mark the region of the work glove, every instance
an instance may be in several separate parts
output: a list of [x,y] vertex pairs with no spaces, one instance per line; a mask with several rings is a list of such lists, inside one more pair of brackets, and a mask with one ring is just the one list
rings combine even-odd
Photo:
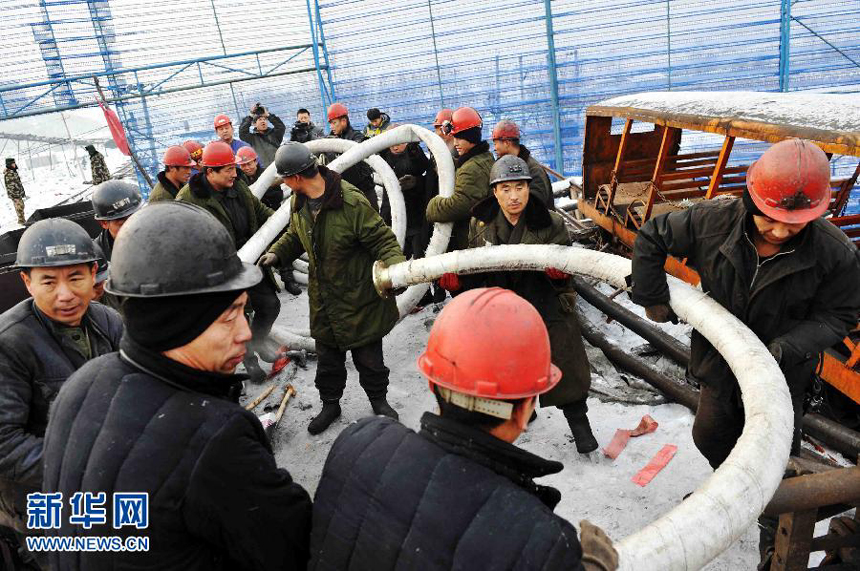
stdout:
[[545,273],[550,279],[555,280],[560,280],[569,278],[571,274],[568,274],[556,268],[549,267],[545,269]]
[[450,292],[456,292],[462,288],[458,275],[454,273],[445,273],[439,278],[438,282],[440,287]]
[[277,255],[271,252],[266,252],[257,260],[256,264],[261,267],[269,267],[273,266],[278,265],[279,259]]
[[413,175],[405,175],[399,178],[399,182],[402,190],[410,190],[414,189],[417,185],[417,178]]
[[615,571],[618,566],[618,555],[610,539],[603,530],[586,520],[580,520],[580,540],[582,551],[581,563],[586,571]]
[[645,308],[646,317],[652,321],[659,323],[663,323],[670,322],[674,324],[678,324],[678,318],[677,316],[668,304],[658,304],[656,305],[649,306]]

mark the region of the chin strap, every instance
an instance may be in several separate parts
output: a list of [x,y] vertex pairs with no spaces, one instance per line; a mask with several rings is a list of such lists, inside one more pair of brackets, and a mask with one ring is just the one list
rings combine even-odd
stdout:
[[505,420],[511,419],[514,406],[509,402],[479,397],[463,394],[441,386],[437,386],[440,396],[447,402],[464,409],[477,412]]

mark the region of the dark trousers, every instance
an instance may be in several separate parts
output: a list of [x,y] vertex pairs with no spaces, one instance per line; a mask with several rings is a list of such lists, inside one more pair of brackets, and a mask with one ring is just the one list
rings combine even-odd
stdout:
[[[340,400],[346,385],[347,375],[345,364],[346,352],[340,350],[336,347],[324,344],[317,341],[316,346],[318,361],[315,380],[315,384],[323,402],[332,402]],[[359,374],[359,382],[370,400],[387,396],[387,392],[389,369],[384,365],[382,343],[381,339],[369,344],[351,349],[353,362]]]
[[281,305],[276,293],[273,285],[265,275],[263,280],[253,287],[247,290],[254,314],[250,327],[254,340],[262,340],[268,335],[279,313]]
[[[737,390],[734,396],[726,396],[702,384],[696,415],[692,430],[692,434],[695,445],[714,469],[720,466],[734,447],[744,427],[744,410]],[[792,445],[792,454],[797,454],[800,448],[803,408],[803,394],[796,396],[792,395],[792,403],[794,410],[794,431]]]

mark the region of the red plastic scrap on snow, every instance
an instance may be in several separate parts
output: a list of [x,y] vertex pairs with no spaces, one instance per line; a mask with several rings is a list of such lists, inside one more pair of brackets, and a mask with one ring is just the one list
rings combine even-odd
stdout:
[[649,415],[644,415],[636,428],[632,430],[618,429],[608,446],[603,450],[604,455],[612,459],[616,459],[625,448],[630,438],[654,432],[658,428],[658,423]]
[[270,372],[267,378],[272,378],[282,371],[291,361],[290,357],[286,355],[288,350],[289,350],[287,346],[281,346],[278,350],[278,356],[273,364]]
[[643,469],[632,478],[633,482],[640,486],[646,486],[671,460],[677,451],[677,446],[668,444],[659,451]]

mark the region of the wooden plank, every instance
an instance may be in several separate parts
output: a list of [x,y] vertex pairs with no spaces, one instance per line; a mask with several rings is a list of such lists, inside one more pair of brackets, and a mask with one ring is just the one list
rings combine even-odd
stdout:
[[669,128],[665,128],[658,157],[656,162],[649,189],[642,220],[643,225],[649,219],[653,206],[656,195],[656,191],[660,190],[662,183],[661,177],[669,151],[670,133],[674,130]]
[[816,518],[816,509],[806,511],[786,514],[782,514],[779,519],[779,523],[776,535],[775,548],[771,565],[771,571],[806,571],[808,567],[808,562]]
[[[730,136],[726,136],[721,149],[720,154],[714,169],[706,194],[706,199],[710,199],[714,196],[722,181],[723,177],[727,170],[726,167],[733,145],[735,137]],[[743,171],[734,171],[738,173]]]
[[[700,168],[687,170],[669,171],[663,174],[663,181],[672,180],[684,180],[685,178],[702,177],[706,177],[710,178],[714,172],[714,168],[708,167]],[[728,167],[724,169],[723,174],[736,174],[745,173],[748,167],[745,165],[740,166]]]

